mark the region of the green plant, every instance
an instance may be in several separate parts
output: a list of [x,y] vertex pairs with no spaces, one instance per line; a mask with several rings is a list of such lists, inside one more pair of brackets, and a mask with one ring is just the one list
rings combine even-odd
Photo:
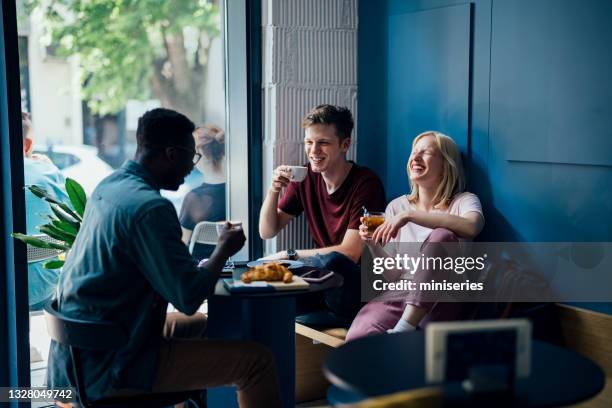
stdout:
[[[84,190],[80,184],[71,178],[67,178],[65,184],[65,188],[70,201],[70,205],[60,201],[49,195],[45,189],[35,185],[25,186],[28,190],[37,197],[48,202],[53,215],[47,215],[49,222],[37,227],[42,233],[57,241],[53,242],[45,241],[35,237],[20,233],[12,233],[13,237],[29,245],[40,248],[68,251],[72,246],[80,228],[87,200]],[[43,266],[48,269],[57,269],[63,266],[64,261],[60,259],[55,259],[45,263]]]
[[210,52],[214,39],[220,36],[220,17],[219,0],[162,1],[156,0],[25,0],[26,10],[42,17],[39,28],[43,31],[44,45],[54,47],[58,56],[76,56],[79,64],[81,88],[80,95],[94,113],[101,115],[120,112],[129,99],[158,99],[164,107],[182,112],[197,123],[203,123],[207,113],[206,98],[202,97],[207,87]]

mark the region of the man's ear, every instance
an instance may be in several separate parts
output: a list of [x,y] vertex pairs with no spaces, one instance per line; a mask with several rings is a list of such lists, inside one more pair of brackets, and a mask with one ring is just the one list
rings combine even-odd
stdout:
[[166,159],[170,161],[171,162],[176,162],[177,158],[177,154],[176,149],[170,147],[166,147],[164,151],[164,152]]
[[24,143],[24,155],[27,157],[31,156],[33,148],[33,141],[31,138],[27,137],[25,137],[24,140],[23,145]]
[[347,138],[342,139],[340,143],[340,145],[341,149],[345,152],[347,152],[350,147],[351,142],[351,138],[349,137],[345,137]]

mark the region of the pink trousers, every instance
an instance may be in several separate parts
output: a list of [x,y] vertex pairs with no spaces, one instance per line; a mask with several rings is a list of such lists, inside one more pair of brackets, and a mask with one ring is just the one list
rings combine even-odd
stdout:
[[[352,323],[347,334],[346,340],[351,341],[358,338],[366,336],[385,332],[389,329],[393,328],[401,317],[406,305],[407,301],[390,301],[374,300],[367,303],[359,312]],[[419,327],[424,327],[428,322],[435,321],[442,321],[459,320],[465,318],[467,309],[472,309],[461,303],[450,303],[438,302],[432,303],[416,302],[417,306],[426,308],[428,312],[424,319],[420,322]],[[426,245],[430,243],[458,242],[458,238],[452,231],[442,228],[438,228],[433,230],[421,247],[421,251],[426,255],[432,255],[431,251],[436,249]],[[427,271],[422,271],[423,278],[427,281]]]

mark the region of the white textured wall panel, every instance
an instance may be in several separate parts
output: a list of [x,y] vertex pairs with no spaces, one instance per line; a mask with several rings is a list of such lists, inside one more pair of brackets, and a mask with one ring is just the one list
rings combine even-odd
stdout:
[[[324,103],[348,107],[357,121],[357,74],[356,70],[357,46],[357,0],[266,0],[263,6],[264,80],[264,178],[264,188],[268,189],[273,169],[282,164],[298,165],[306,162],[303,146],[304,131],[301,127],[301,120],[312,107]],[[289,248],[311,248],[312,243],[304,216],[295,220],[274,240],[266,242],[266,253]],[[358,134],[356,127],[347,157],[355,161]]]
[[264,19],[268,25],[291,27],[339,28],[357,28],[357,2],[354,0],[272,0],[267,2],[267,18]]
[[324,84],[329,86],[340,85],[356,85],[356,71],[355,58],[356,36],[354,30],[290,29],[274,28],[273,33],[275,37],[271,46],[272,55],[278,56],[273,60],[272,73],[272,82],[278,84],[316,86]]

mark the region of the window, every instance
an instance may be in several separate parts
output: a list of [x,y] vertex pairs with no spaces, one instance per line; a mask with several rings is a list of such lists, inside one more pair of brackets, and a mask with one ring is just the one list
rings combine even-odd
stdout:
[[[30,112],[35,143],[34,153],[46,156],[64,176],[76,179],[89,195],[101,180],[134,154],[136,146],[135,135],[138,117],[151,108],[163,106],[183,112],[198,125],[213,124],[225,131],[226,162],[223,169],[227,178],[225,219],[240,219],[247,230],[249,223],[249,163],[246,43],[246,2],[233,2],[226,4],[222,1],[160,2],[158,13],[143,9],[131,12],[158,16],[159,21],[142,29],[142,19],[124,10],[112,18],[132,18],[135,24],[128,35],[121,31],[108,29],[115,23],[110,19],[104,22],[102,31],[95,30],[104,14],[99,10],[89,16],[74,17],[70,1],[56,2],[41,2],[37,8],[23,7],[27,0],[16,0],[20,35],[19,44],[23,109]],[[35,312],[31,317],[30,339],[32,362],[32,385],[41,385],[48,350],[43,318]],[[179,213],[186,193],[207,182],[209,174],[195,169],[178,191],[162,191],[163,195],[171,201]],[[169,47],[177,46],[185,56],[185,60],[176,60],[176,54]],[[248,259],[249,243],[234,259]],[[178,21],[183,25],[172,30],[161,29]],[[60,20],[49,18],[50,12],[60,16]],[[119,7],[121,2],[107,0]],[[28,184],[28,171],[26,165],[25,177]],[[27,214],[31,225],[33,217]],[[231,33],[224,29],[232,26]]]

